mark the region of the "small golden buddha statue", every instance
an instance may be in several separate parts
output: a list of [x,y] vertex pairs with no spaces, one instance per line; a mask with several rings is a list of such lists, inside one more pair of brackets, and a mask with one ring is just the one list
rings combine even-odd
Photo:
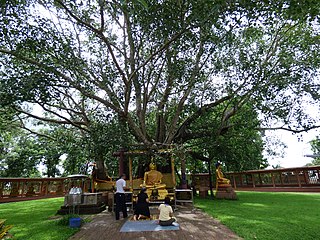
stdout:
[[230,184],[230,180],[224,177],[224,176],[221,170],[221,165],[218,161],[218,163],[216,163],[216,177],[217,183],[218,185],[223,184],[228,184],[228,185]]
[[162,175],[163,177],[162,173],[156,170],[156,166],[152,161],[149,166],[149,171],[144,173],[144,180],[142,186],[148,188],[158,189],[162,189],[166,187],[166,184],[162,183],[161,184]]
[[233,189],[230,183],[230,180],[224,177],[224,176],[221,170],[221,165],[218,161],[215,165],[216,167],[216,188],[215,197],[218,199],[237,199],[237,195],[235,191]]

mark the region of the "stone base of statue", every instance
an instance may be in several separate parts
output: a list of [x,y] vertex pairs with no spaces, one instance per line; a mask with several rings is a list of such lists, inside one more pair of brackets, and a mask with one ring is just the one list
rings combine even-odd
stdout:
[[231,184],[219,184],[217,187],[215,195],[216,199],[221,199],[238,200],[237,195],[233,188],[232,188]]
[[146,191],[146,193],[151,201],[162,200],[168,195],[168,191],[165,189],[149,188]]
[[104,202],[104,200],[102,196],[102,193],[85,193],[81,194],[68,194],[66,195],[64,200],[64,204],[57,212],[57,214],[63,215],[70,214],[96,214],[106,210],[106,206]]

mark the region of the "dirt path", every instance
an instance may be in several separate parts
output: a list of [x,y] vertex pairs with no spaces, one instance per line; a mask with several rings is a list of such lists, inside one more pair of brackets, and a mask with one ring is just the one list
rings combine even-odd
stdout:
[[105,211],[94,216],[91,222],[85,223],[77,233],[68,240],[94,240],[113,239],[111,240],[129,239],[146,240],[169,239],[173,240],[178,239],[198,239],[223,240],[242,239],[229,229],[202,211],[197,209],[193,210],[189,207],[182,206],[174,213],[180,226],[180,230],[172,231],[138,232],[130,232],[124,233],[120,232],[121,226],[125,223],[126,219],[123,219],[116,221],[112,213]]

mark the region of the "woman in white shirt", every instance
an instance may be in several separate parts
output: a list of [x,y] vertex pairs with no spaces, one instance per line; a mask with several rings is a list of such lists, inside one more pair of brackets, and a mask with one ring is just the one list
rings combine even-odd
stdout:
[[170,205],[170,199],[169,197],[165,197],[165,203],[160,205],[158,209],[160,211],[159,218],[159,225],[164,226],[168,226],[173,225],[171,224],[177,220],[173,217],[173,211],[171,206]]

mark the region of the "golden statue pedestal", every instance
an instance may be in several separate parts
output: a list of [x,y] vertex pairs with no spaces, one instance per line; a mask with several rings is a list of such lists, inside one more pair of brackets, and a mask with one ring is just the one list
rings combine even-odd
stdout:
[[147,188],[146,193],[151,201],[154,200],[162,200],[168,195],[168,191],[165,189],[158,189],[155,187],[151,188]]
[[237,195],[233,188],[232,188],[231,184],[220,184],[218,183],[216,190],[215,198],[216,197],[218,199],[224,199],[237,200]]

